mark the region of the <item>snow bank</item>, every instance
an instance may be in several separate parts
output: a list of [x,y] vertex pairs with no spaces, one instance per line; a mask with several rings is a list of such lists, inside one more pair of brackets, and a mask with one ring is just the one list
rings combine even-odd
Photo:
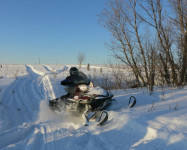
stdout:
[[30,65],[26,65],[26,69],[28,73],[29,74],[36,78],[40,76],[44,75],[44,73],[40,71],[34,69],[34,67]]

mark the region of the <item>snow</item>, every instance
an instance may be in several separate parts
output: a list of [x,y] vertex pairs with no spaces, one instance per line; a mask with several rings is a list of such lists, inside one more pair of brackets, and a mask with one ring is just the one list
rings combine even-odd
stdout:
[[[81,117],[75,113],[65,112],[53,113],[48,106],[48,100],[58,97],[66,93],[64,89],[59,83],[69,74],[69,69],[72,65],[3,65],[3,68],[0,68],[1,75],[0,84],[0,149],[3,150],[48,150],[80,150],[84,149],[95,150],[158,150],[187,150],[187,144],[187,87],[179,89],[170,87],[161,88],[156,86],[154,93],[151,96],[146,88],[136,89],[118,90],[112,91],[116,99],[107,110],[109,117],[108,124],[100,127],[94,123],[87,126],[83,126],[83,121]],[[128,108],[128,101],[131,95],[136,96],[137,102],[136,106],[132,108]],[[91,76],[95,74],[95,70],[87,71],[85,65],[80,70]],[[99,71],[100,67],[95,65],[95,69],[98,69],[97,76],[103,78]],[[102,88],[96,87],[94,92],[104,92]],[[109,73],[108,68],[103,68],[103,73]]]

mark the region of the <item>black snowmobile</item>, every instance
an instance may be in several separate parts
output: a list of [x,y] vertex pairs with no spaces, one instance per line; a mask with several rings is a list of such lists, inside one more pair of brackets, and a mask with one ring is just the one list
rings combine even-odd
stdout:
[[[84,117],[85,125],[87,125],[91,121],[98,122],[98,125],[102,125],[105,124],[108,119],[108,114],[104,109],[111,104],[114,99],[113,100],[113,95],[107,92],[102,89],[104,91],[102,94],[94,93],[95,94],[90,93],[90,89],[94,89],[95,88],[88,78],[87,78],[85,74],[81,72],[79,72],[77,68],[74,67],[70,69],[70,76],[69,76],[64,80],[60,83],[66,87],[67,94],[55,99],[49,101],[49,105],[52,110],[55,111],[62,111],[60,110],[67,111],[72,111],[82,115],[83,119]],[[129,101],[129,107],[133,107],[136,103],[136,99],[133,97],[131,97]],[[132,102],[131,98],[134,98]]]
[[52,110],[55,111],[73,111],[78,113],[81,114],[85,121],[85,125],[88,125],[88,122],[93,121],[97,121],[98,123],[98,125],[103,125],[108,119],[108,113],[105,111],[103,110],[108,106],[109,106],[114,99],[113,100],[113,95],[106,92],[106,95],[88,94],[89,86],[84,84],[83,84],[76,86],[76,92],[73,94],[69,94],[62,96],[59,98],[52,100],[49,101],[49,104]]
[[[88,94],[90,93],[84,92],[80,89],[85,89],[86,85],[80,85],[78,86],[77,87],[77,92],[76,90],[75,94],[69,94],[62,96],[59,98],[52,100],[49,101],[50,108],[54,111],[72,111],[82,115],[83,118],[86,126],[90,123],[88,122],[98,122],[98,125],[103,125],[107,122],[108,118],[108,114],[106,110],[105,109],[114,101],[113,96],[113,95],[107,92],[106,91],[106,95]],[[129,100],[129,104],[128,107],[132,108],[136,103],[136,98],[133,96],[131,96]]]

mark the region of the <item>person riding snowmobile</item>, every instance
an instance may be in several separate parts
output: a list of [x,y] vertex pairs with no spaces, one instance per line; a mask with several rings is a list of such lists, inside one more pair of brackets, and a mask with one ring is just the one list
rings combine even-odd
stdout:
[[[49,100],[49,104],[52,111],[56,111],[61,112],[61,110],[65,111],[76,112],[77,115],[81,115],[82,116],[84,125],[87,126],[89,125],[89,122],[97,122],[97,125],[103,125],[107,122],[108,118],[108,113],[104,109],[112,103],[113,99],[113,94],[110,93],[99,87],[93,86],[90,81],[84,73],[80,71],[75,67],[72,67],[69,71],[70,75],[66,77],[66,79],[62,81],[61,80],[61,85],[65,86],[65,90],[67,91],[67,94],[55,99],[51,100]],[[136,100],[134,96],[134,101],[133,102],[133,98],[131,95],[129,103],[129,107],[133,107],[136,103]]]
[[90,80],[88,78],[83,72],[79,71],[76,67],[72,67],[69,72],[70,74],[70,76],[66,77],[66,79],[62,81],[61,80],[61,85],[67,86],[66,87],[66,91],[70,94],[74,94],[76,92],[77,88],[77,86],[82,84],[84,85],[88,85],[90,84]]
[[[61,85],[65,86],[65,91],[66,89],[67,94],[60,97],[61,101],[62,100],[66,99],[72,95],[77,92],[77,86],[80,85],[84,85],[88,86],[90,84],[90,80],[88,78],[84,73],[80,71],[75,67],[71,67],[69,71],[70,75],[68,76],[67,76],[65,80],[61,81]],[[57,99],[49,101],[50,103],[50,105],[55,105],[59,99]]]

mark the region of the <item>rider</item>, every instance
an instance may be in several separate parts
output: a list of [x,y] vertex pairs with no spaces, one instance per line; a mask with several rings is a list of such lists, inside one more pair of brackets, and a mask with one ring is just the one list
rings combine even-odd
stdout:
[[[61,100],[65,99],[74,94],[76,91],[77,86],[81,84],[88,85],[90,84],[90,80],[88,78],[84,73],[80,71],[75,67],[71,67],[69,71],[70,75],[66,77],[66,79],[62,81],[61,80],[61,85],[62,85],[66,86],[65,90],[67,91],[67,94],[60,97]],[[51,105],[53,105],[60,99],[56,98],[58,99],[52,100],[49,101]]]
[[66,77],[66,79],[62,81],[61,80],[61,85],[67,86],[66,87],[66,91],[70,94],[74,94],[76,90],[77,86],[81,84],[88,85],[90,84],[90,81],[84,73],[80,71],[75,67],[71,67],[69,72],[70,74],[70,76]]

